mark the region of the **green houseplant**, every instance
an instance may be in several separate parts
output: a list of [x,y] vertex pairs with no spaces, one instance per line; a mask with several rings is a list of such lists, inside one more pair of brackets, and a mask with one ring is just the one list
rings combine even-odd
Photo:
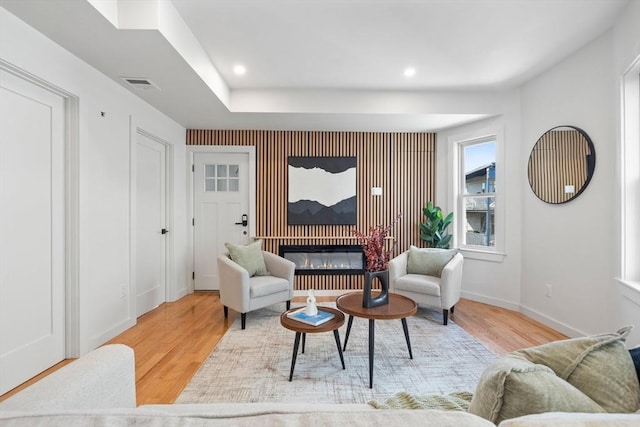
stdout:
[[452,236],[447,230],[453,219],[453,212],[450,213],[445,217],[440,207],[434,206],[433,202],[429,201],[426,207],[423,208],[423,213],[426,218],[426,222],[420,223],[421,239],[426,242],[427,247],[434,248],[440,248],[449,249]]

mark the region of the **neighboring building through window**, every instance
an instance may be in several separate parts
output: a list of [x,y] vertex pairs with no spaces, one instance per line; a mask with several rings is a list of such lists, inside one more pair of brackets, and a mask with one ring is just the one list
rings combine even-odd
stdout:
[[495,138],[467,142],[460,145],[460,152],[461,170],[464,175],[460,181],[461,186],[459,194],[462,199],[462,210],[459,214],[461,225],[458,229],[464,232],[459,241],[460,246],[476,246],[490,248],[495,248],[496,243],[495,238],[496,178],[496,143]]

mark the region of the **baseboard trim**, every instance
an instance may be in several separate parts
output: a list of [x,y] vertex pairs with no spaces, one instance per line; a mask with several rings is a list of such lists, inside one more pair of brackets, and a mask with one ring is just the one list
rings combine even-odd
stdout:
[[520,311],[520,305],[506,300],[490,297],[475,293],[466,291],[462,291],[460,296],[466,299],[499,307],[515,311]]
[[104,344],[121,333],[132,327],[136,325],[137,320],[135,317],[126,320],[122,322],[110,329],[90,339],[87,347],[82,349],[82,355]]
[[537,311],[532,309],[525,306],[520,306],[520,312],[525,315],[557,331],[566,335],[571,338],[583,337],[589,335],[568,325],[558,321],[543,314]]

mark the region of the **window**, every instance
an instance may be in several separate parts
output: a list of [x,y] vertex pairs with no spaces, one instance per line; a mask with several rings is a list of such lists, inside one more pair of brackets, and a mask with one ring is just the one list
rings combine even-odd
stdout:
[[505,234],[504,220],[505,216],[504,178],[504,133],[501,126],[491,126],[458,135],[452,135],[448,137],[450,169],[450,205],[454,214],[453,235],[453,246],[459,248],[465,257],[496,262],[504,260]]
[[461,199],[462,208],[459,216],[462,223],[461,231],[463,230],[459,239],[460,246],[466,246],[495,247],[495,227],[496,157],[496,143],[494,138],[487,140],[474,141],[460,145],[460,158],[463,175],[460,180],[462,187],[459,192]]
[[204,187],[206,192],[235,192],[239,191],[239,165],[213,164],[204,164],[205,172],[204,177],[205,181],[205,185]]
[[631,284],[636,291],[633,297],[640,303],[640,266],[638,262],[640,255],[640,191],[638,191],[638,182],[640,178],[640,120],[640,56],[623,75],[622,133],[620,154],[621,174],[621,192],[620,197],[621,223],[620,238],[621,248],[620,277],[624,283]]

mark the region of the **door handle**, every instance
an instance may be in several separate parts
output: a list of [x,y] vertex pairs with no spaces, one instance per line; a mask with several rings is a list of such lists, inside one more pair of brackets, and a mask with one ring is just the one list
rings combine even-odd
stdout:
[[168,233],[170,231],[165,228],[164,227],[161,231],[161,235],[162,233],[163,235]]
[[237,222],[234,224],[238,225],[241,225],[245,227],[248,225],[248,218],[247,214],[243,214],[241,218],[241,222]]

